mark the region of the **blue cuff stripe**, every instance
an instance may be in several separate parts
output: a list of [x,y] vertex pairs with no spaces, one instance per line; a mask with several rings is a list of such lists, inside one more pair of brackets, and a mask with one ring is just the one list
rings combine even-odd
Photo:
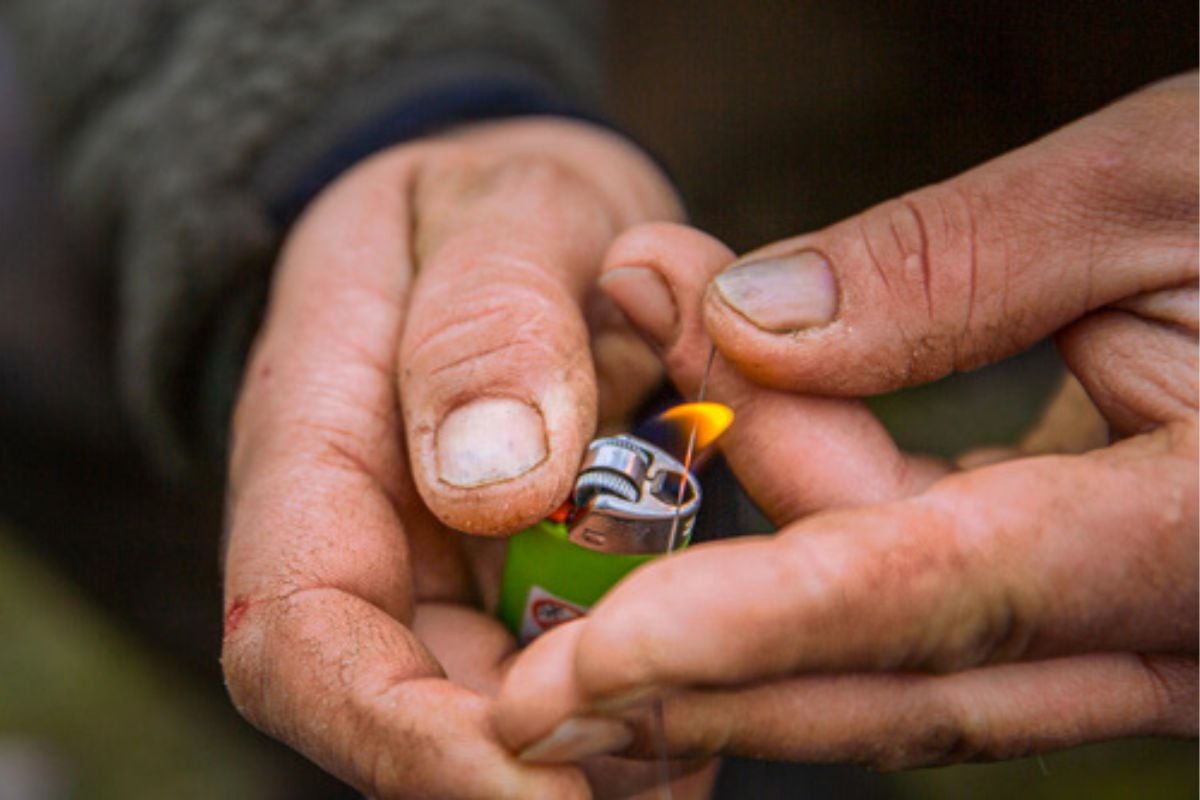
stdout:
[[473,80],[441,86],[411,97],[403,103],[353,129],[336,146],[315,162],[288,192],[270,202],[268,209],[272,219],[282,226],[291,224],[319,192],[342,173],[363,159],[391,145],[416,138],[457,123],[529,115],[554,115],[589,121],[606,127],[610,125],[553,95],[544,88],[527,83],[486,79]]

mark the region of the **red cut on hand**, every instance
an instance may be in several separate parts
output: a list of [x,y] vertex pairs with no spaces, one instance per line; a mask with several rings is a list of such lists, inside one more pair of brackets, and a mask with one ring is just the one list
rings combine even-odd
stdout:
[[592,289],[606,248],[616,235],[635,223],[680,215],[673,192],[652,163],[619,137],[580,123],[532,119],[482,125],[394,148],[361,165],[325,192],[296,226],[280,259],[267,317],[249,362],[235,417],[229,483],[223,664],[231,697],[246,718],[372,797],[507,798],[581,798],[593,796],[581,769],[521,763],[497,741],[490,720],[490,703],[515,642],[488,612],[495,602],[503,541],[465,537],[456,530],[496,536],[539,520],[563,501],[599,415],[617,419],[659,380],[659,363],[613,308]]

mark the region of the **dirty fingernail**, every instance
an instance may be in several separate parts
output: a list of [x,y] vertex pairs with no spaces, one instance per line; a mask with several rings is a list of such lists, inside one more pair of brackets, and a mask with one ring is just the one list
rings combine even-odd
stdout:
[[546,459],[547,453],[546,435],[541,414],[529,404],[510,398],[486,398],[469,403],[450,412],[443,420],[437,432],[436,443],[437,472],[440,479],[453,486],[468,488],[509,480],[526,473]]
[[837,288],[833,273],[826,259],[815,251],[805,251],[791,255],[768,258],[733,265],[718,276],[714,282],[719,298],[757,327],[770,332],[789,332],[823,326],[832,321],[837,311]]
[[653,269],[640,266],[627,266],[613,269],[607,272],[598,280],[598,284],[608,297],[613,300],[628,318],[632,324],[659,346],[665,346],[674,340],[678,319],[678,313],[672,293],[662,276]]
[[519,757],[523,761],[543,763],[561,763],[575,761],[597,755],[617,752],[629,746],[633,739],[633,732],[627,725],[617,720],[583,717],[576,717],[561,723],[551,734],[522,751]]

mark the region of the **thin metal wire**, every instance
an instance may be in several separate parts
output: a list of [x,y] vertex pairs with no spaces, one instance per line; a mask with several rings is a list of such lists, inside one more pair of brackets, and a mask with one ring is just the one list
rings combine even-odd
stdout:
[[[660,800],[673,800],[669,758],[667,747],[664,706],[661,698],[654,701],[653,711],[656,730],[659,791]],[[675,511],[665,556],[672,554],[675,549],[681,518],[681,512],[684,495],[688,485],[686,475],[689,471],[693,460],[698,433],[698,422],[693,421],[683,463],[685,474],[680,481],[680,486],[675,505]],[[710,351],[695,402],[699,403],[705,400],[708,382],[716,352],[715,344]]]
[[[675,507],[675,511],[667,547],[666,554],[669,554],[675,550],[676,541],[681,518],[681,511],[684,497],[688,484],[685,474],[680,481]],[[684,472],[689,472],[693,461],[698,433],[698,422],[693,421],[683,462]],[[707,386],[716,351],[715,344],[710,350],[695,403],[703,403],[706,396]]]

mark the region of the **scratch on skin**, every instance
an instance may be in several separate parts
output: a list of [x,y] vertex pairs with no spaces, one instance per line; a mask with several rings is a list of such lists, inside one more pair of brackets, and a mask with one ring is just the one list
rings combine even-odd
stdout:
[[250,604],[248,600],[244,598],[239,598],[234,601],[225,615],[223,637],[224,639],[228,639],[237,629],[240,625]]

